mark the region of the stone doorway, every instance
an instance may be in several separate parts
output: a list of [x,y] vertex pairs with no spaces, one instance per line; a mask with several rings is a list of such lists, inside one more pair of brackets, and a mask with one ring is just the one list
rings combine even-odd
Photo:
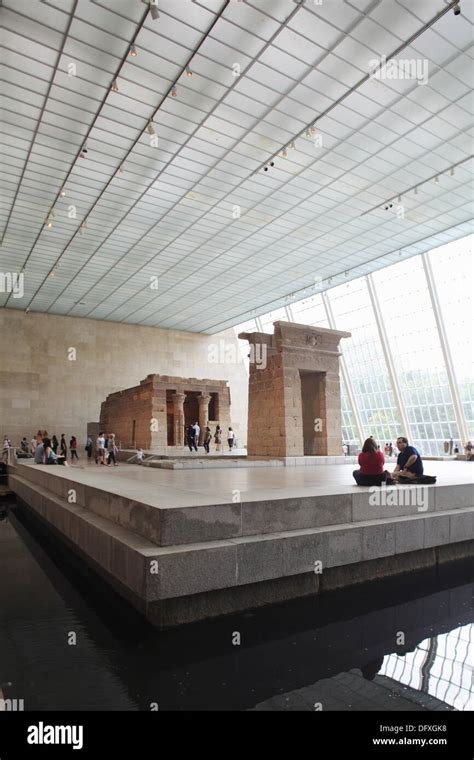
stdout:
[[199,404],[198,399],[201,395],[201,391],[185,391],[186,395],[186,398],[184,402],[184,411],[185,429],[190,425],[194,425],[199,419]]
[[325,399],[326,395],[326,373],[306,370],[300,370],[302,422],[303,442],[303,451],[305,456],[325,455],[327,448],[327,428]]

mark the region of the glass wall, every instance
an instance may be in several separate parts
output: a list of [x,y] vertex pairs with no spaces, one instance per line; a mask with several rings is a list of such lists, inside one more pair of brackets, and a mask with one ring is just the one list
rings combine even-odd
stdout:
[[388,335],[395,368],[409,425],[408,435],[415,446],[422,448],[425,454],[439,454],[443,452],[444,441],[452,438],[460,443],[446,367],[421,255],[375,273],[373,277]]
[[474,333],[473,327],[474,311],[473,299],[474,267],[471,251],[467,250],[462,240],[431,251],[429,257],[436,285],[450,352],[458,385],[467,427],[467,436],[472,440],[474,436],[474,377],[473,373]]
[[372,435],[381,443],[392,441],[401,433],[401,425],[378,330],[373,311],[366,280],[362,278],[332,289],[328,294],[336,328],[350,332],[351,338],[342,340],[341,345],[354,395],[357,402],[363,429],[367,436]]
[[[329,328],[328,307],[335,328],[351,332],[351,338],[342,340],[341,344],[351,395],[341,379],[342,438],[347,443],[359,442],[355,414],[359,415],[363,438],[373,435],[382,444],[395,440],[398,434],[406,435],[426,456],[443,454],[452,438],[452,452],[456,446],[462,454],[467,439],[474,439],[474,322],[472,288],[473,278],[472,235],[377,271],[371,277],[380,310],[380,322],[373,308],[366,276],[325,291],[327,309],[320,293],[313,295],[287,307],[260,317],[259,322],[270,333],[273,321],[287,318],[300,323]],[[434,289],[430,290],[425,270],[429,264],[433,275]],[[453,394],[460,397],[460,411],[456,419]],[[452,363],[454,378],[451,384],[446,365],[448,359]],[[388,336],[387,351],[383,350],[381,335]],[[438,322],[443,327],[445,342],[438,328]],[[407,422],[408,430],[403,427],[402,418]],[[439,313],[435,313],[435,304],[439,304]]]

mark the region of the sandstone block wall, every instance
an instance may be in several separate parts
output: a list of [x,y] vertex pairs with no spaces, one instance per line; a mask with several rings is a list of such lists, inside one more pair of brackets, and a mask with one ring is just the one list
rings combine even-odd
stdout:
[[[105,432],[114,432],[119,445],[124,448],[140,447],[144,449],[160,450],[176,443],[168,440],[168,414],[175,414],[174,404],[169,401],[170,395],[175,394],[191,395],[196,393],[196,398],[202,394],[218,394],[218,419],[207,419],[214,426],[218,423],[225,429],[232,424],[230,406],[230,390],[226,381],[217,381],[209,379],[187,378],[151,374],[141,381],[140,385],[110,394],[101,405],[100,428]],[[190,416],[186,409],[183,421],[187,424],[193,424],[199,415]]]
[[341,451],[341,424],[339,362],[339,341],[351,334],[338,331],[279,321],[274,323],[274,335],[259,333],[243,333],[239,337],[248,340],[251,348],[250,355],[248,437],[248,454],[255,456],[285,456],[338,455]]
[[[246,443],[248,376],[244,363],[228,359],[240,355],[239,345],[232,330],[215,335],[209,335],[31,312],[27,314],[17,309],[0,309],[0,434],[6,434],[17,444],[24,435],[29,438],[40,428],[56,434],[77,435],[81,445],[87,434],[87,423],[99,421],[101,404],[108,394],[138,385],[148,374],[157,372],[174,376],[216,379],[228,378],[231,393],[233,422],[241,442]],[[67,359],[70,347],[76,350],[76,360]],[[222,346],[234,347],[234,351],[215,350]]]

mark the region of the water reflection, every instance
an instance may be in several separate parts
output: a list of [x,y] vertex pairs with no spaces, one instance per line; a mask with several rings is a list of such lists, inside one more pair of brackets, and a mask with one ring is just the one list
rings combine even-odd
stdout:
[[[0,683],[12,682],[5,696],[25,700],[25,709],[148,710],[154,702],[161,710],[298,709],[311,710],[472,709],[472,566],[443,567],[439,574],[431,570],[329,595],[303,600],[159,633],[79,563],[71,563],[71,552],[13,509],[0,527]],[[241,646],[233,646],[236,631],[240,634]],[[70,645],[71,633],[76,635],[76,645]],[[403,632],[404,644],[400,645],[399,632]]]

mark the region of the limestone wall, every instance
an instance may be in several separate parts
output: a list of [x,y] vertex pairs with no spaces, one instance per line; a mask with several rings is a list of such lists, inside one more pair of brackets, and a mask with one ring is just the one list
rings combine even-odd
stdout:
[[[232,421],[241,443],[246,442],[248,379],[244,363],[233,359],[240,356],[240,348],[232,330],[214,336],[116,323],[20,311],[15,309],[0,309],[0,434],[7,434],[16,445],[24,434],[28,438],[41,427],[52,433],[78,436],[81,447],[88,422],[99,420],[101,404],[109,393],[137,385],[149,374],[156,373],[187,377],[229,380],[232,409]],[[68,359],[71,347],[76,353],[75,361]],[[223,351],[228,346],[235,350]]]

